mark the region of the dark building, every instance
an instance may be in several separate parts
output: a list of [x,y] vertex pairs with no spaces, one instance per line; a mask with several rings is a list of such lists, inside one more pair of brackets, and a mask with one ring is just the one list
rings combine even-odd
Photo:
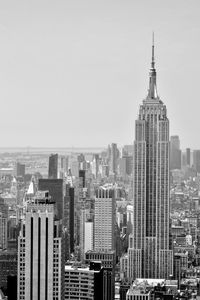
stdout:
[[191,165],[191,153],[190,148],[186,148],[186,165],[189,166]]
[[9,275],[7,281],[7,294],[8,300],[16,300],[17,298],[17,275]]
[[182,154],[180,148],[180,141],[178,136],[177,135],[175,136],[171,136],[170,139],[170,170],[179,169],[181,169],[181,158]]
[[39,183],[38,186],[39,190],[44,191],[48,190],[51,197],[51,200],[56,203],[56,217],[59,219],[63,219],[64,205],[64,192],[63,179],[39,179]]
[[96,300],[100,300],[104,299],[103,296],[103,280],[104,270],[101,266],[101,262],[90,262],[90,271],[94,271],[94,299]]
[[24,177],[25,175],[25,164],[20,164],[22,163],[17,162],[16,167],[16,176],[18,177],[19,176]]
[[51,154],[49,158],[49,162],[48,177],[50,179],[57,179],[58,177],[58,154]]
[[103,277],[103,284],[104,288],[103,293],[103,298],[101,299],[108,300],[114,300],[115,290],[115,272],[116,256],[115,251],[87,251],[85,255],[85,262],[88,264],[93,261],[101,261],[102,267],[104,268]]
[[66,184],[66,190],[64,200],[64,213],[63,224],[66,228],[68,233],[69,241],[69,246],[66,245],[66,247],[69,247],[69,251],[67,248],[67,252],[73,253],[74,251],[74,222],[75,206],[74,187],[70,186],[70,184]]
[[130,284],[127,282],[121,282],[120,287],[120,300],[126,300],[126,294],[130,287]]
[[85,175],[86,171],[84,170],[79,170],[79,174],[80,184],[83,189],[86,185],[86,176]]
[[8,276],[11,275],[17,276],[17,253],[16,251],[12,251],[4,250],[5,251],[0,251],[0,288],[7,289],[8,280]]
[[175,254],[174,257],[174,264],[173,269],[174,267],[173,274],[175,275],[173,275],[175,280],[178,280],[178,286],[180,285],[181,275],[181,256],[177,254]]

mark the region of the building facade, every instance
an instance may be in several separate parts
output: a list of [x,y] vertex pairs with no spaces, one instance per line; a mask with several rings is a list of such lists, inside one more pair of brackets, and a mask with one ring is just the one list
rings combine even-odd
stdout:
[[74,299],[87,300],[102,300],[103,298],[103,269],[100,262],[92,262],[91,264],[90,262],[90,267],[84,267],[70,266],[66,265],[65,268],[65,300],[70,299],[70,300]]
[[115,204],[114,193],[113,189],[101,187],[96,192],[95,202],[94,223],[94,247],[95,251],[99,251],[114,250],[115,246]]
[[63,250],[63,242],[61,226],[61,221],[55,219],[54,204],[50,202],[47,192],[38,192],[35,197],[34,202],[28,203],[24,223],[23,222],[18,242],[18,300],[42,300],[46,299],[51,300],[60,300],[64,299],[64,273]]

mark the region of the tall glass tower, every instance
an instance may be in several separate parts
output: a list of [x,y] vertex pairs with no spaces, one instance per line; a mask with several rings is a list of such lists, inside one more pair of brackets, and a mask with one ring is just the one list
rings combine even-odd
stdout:
[[169,202],[169,122],[166,107],[157,94],[156,79],[156,73],[154,55],[154,41],[152,47],[152,58],[149,76],[149,85],[148,94],[139,109],[139,115],[136,121],[135,126],[134,158],[133,181],[134,212],[133,233],[129,241],[129,256],[128,269],[129,277],[134,278],[138,277],[147,278],[167,278],[172,272],[173,257],[172,252],[169,248],[169,215],[170,211]]

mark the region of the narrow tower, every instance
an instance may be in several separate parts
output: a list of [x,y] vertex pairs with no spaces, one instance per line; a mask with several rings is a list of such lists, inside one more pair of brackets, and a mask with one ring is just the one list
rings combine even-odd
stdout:
[[130,238],[129,251],[128,273],[130,278],[142,277],[145,278],[167,278],[172,272],[172,252],[169,248],[169,122],[166,107],[160,99],[157,93],[155,61],[154,56],[154,39],[153,37],[152,50],[152,58],[149,76],[149,85],[148,94],[139,109],[139,115],[136,121],[135,126],[134,159],[133,179],[134,199],[134,211],[133,234]]

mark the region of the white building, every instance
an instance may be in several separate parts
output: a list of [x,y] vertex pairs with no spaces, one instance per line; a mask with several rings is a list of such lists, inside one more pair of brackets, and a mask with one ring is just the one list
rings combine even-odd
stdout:
[[131,249],[131,255],[137,255],[133,259],[137,264],[134,269],[134,278],[141,273],[141,277],[148,278],[168,278],[173,272],[173,253],[170,249],[169,236],[169,217],[170,213],[169,196],[169,120],[167,116],[167,111],[166,107],[158,96],[156,82],[156,73],[154,57],[154,43],[152,46],[152,58],[149,76],[149,88],[147,97],[143,101],[139,108],[139,113],[135,125],[134,157],[133,168],[133,197],[134,201],[133,206],[133,252]]
[[93,240],[93,229],[94,223],[91,221],[86,221],[85,224],[85,238],[84,253],[85,253],[90,250],[93,250],[94,245]]
[[49,201],[48,192],[38,192],[33,201],[27,204],[27,207],[24,222],[22,225],[20,234],[18,240],[18,300],[41,300],[45,299],[52,300],[62,300],[64,296],[64,286],[62,282],[63,278],[63,273],[62,268],[64,267],[62,259],[63,252],[62,245],[62,238],[61,221],[55,221],[54,214],[54,204]]
[[95,202],[94,223],[94,247],[95,251],[99,251],[112,250],[115,248],[114,242],[115,244],[115,205],[114,192],[112,188],[108,188],[100,187],[96,192]]
[[76,300],[78,299],[83,300],[104,299],[103,296],[103,270],[101,267],[101,263],[99,262],[95,262],[91,264],[94,267],[85,267],[69,266],[65,266],[65,300]]

